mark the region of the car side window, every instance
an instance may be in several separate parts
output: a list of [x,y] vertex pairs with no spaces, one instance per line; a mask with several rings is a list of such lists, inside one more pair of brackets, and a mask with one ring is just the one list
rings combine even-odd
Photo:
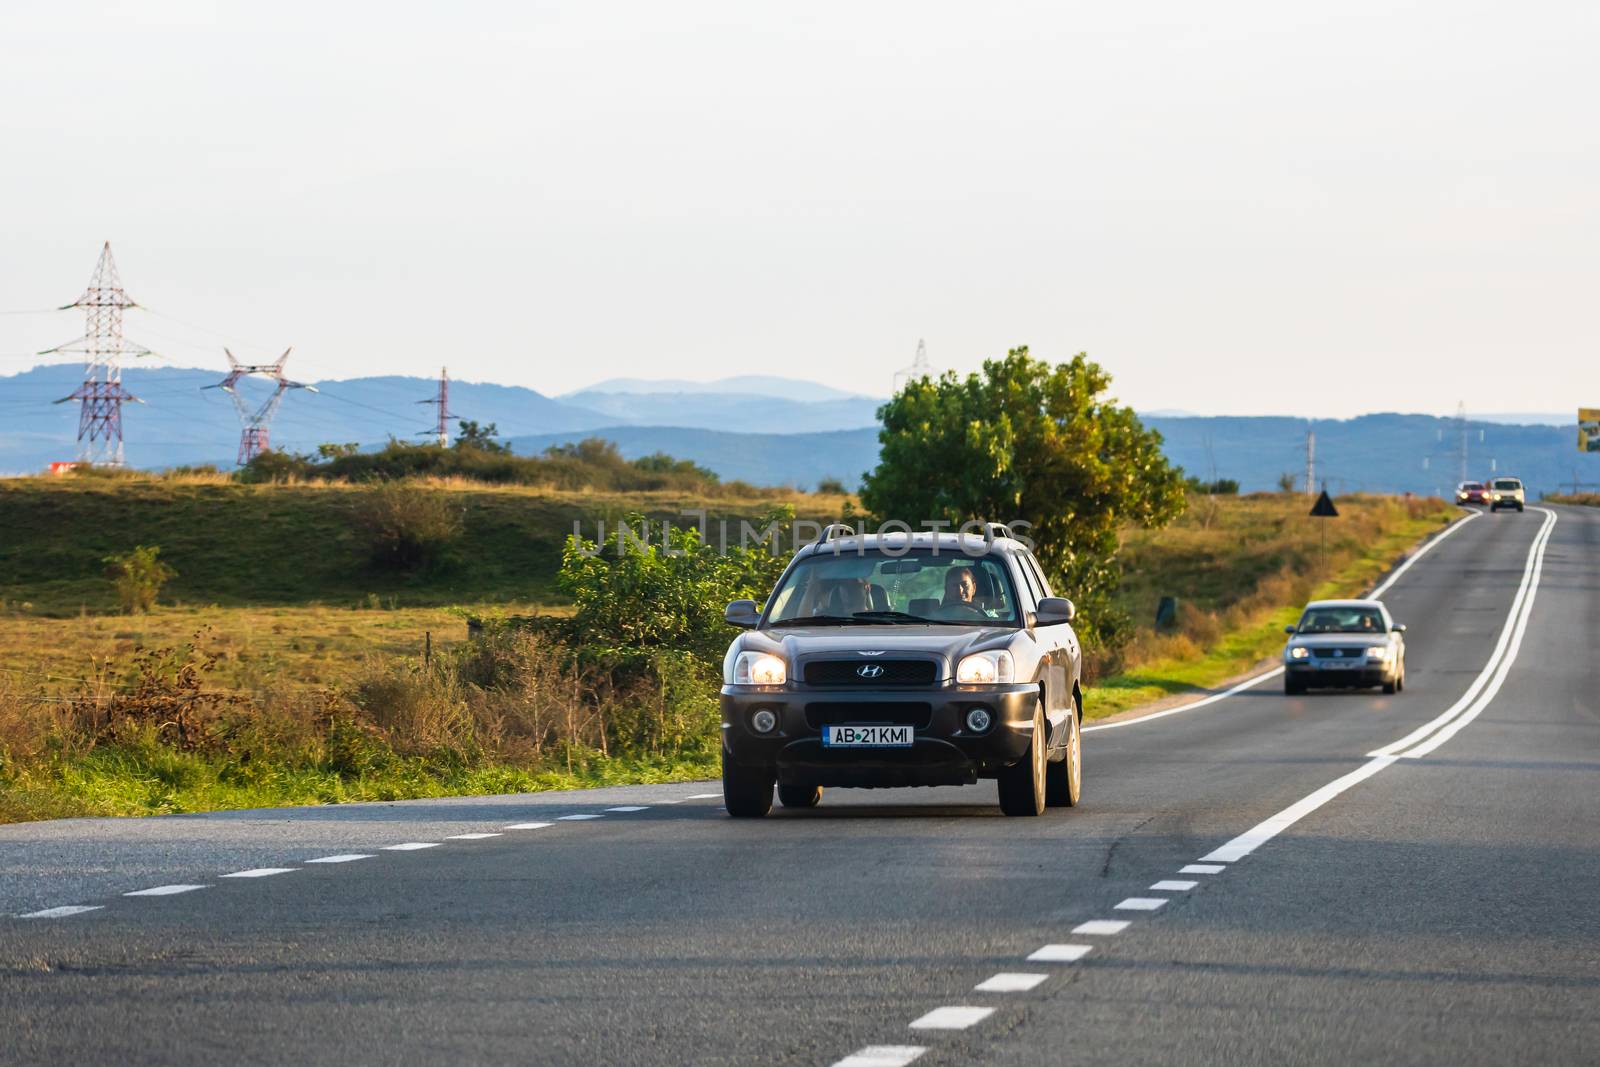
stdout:
[[1024,582],[1030,592],[1035,608],[1044,595],[1036,570],[1029,566],[1029,562],[1026,557],[1019,553],[1016,557],[1019,569],[1023,574]]
[[1030,553],[1024,553],[1022,557],[1026,569],[1030,571],[1043,596],[1054,596],[1050,586],[1044,575],[1041,567],[1034,556]]

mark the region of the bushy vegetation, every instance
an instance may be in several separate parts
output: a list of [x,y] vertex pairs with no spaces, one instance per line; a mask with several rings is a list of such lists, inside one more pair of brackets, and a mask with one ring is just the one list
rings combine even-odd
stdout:
[[751,487],[738,481],[724,485],[712,470],[660,453],[629,461],[622,457],[613,443],[596,437],[549,447],[540,456],[517,456],[495,438],[494,427],[463,422],[464,432],[450,448],[391,440],[383,448],[365,453],[349,445],[322,445],[315,454],[268,452],[257,456],[237,476],[244,483],[307,481],[359,483],[440,478],[462,479],[496,485],[535,486],[561,490],[638,491],[675,491],[707,496],[750,494]]
[[138,545],[129,553],[105,557],[106,574],[111,579],[123,611],[128,614],[147,612],[153,608],[163,585],[177,574],[175,570],[159,560],[160,546]]
[[396,483],[381,486],[358,502],[353,514],[353,521],[367,548],[370,561],[378,568],[408,572],[448,566],[464,532],[463,507],[443,494]]

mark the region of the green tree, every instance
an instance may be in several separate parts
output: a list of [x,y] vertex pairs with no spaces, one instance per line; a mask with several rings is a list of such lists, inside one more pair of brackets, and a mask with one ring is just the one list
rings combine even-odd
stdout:
[[986,361],[981,374],[913,380],[879,410],[881,451],[877,468],[865,476],[860,494],[863,505],[879,520],[900,519],[916,527],[926,520],[1028,522],[1024,530],[1058,593],[1071,597],[1084,612],[1080,628],[1090,640],[1109,646],[1120,642],[1128,623],[1110,600],[1120,578],[1116,559],[1120,529],[1129,524],[1162,526],[1181,513],[1185,504],[1182,476],[1162,455],[1160,434],[1144,428],[1132,410],[1106,398],[1111,376],[1082,353],[1056,366],[1031,357],[1024,347],[1011,350],[1004,359]]
[[498,432],[495,422],[480,426],[476,420],[459,420],[458,425],[458,433],[453,447],[459,450],[474,450],[491,453],[511,453],[510,445],[496,440]]
[[106,574],[113,582],[123,611],[128,614],[148,612],[155,604],[161,588],[166,582],[178,574],[174,569],[159,560],[160,547],[138,545],[131,553],[105,557]]

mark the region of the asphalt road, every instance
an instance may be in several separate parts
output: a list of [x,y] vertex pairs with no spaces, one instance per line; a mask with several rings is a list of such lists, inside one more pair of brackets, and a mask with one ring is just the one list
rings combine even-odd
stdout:
[[[1591,1063],[1600,1061],[1600,787],[1600,515],[1577,508],[1467,519],[1400,575],[1383,597],[1410,628],[1408,691],[1285,698],[1277,678],[1193,709],[1087,734],[1085,804],[1033,820],[1000,817],[992,783],[955,790],[831,791],[818,810],[736,822],[723,815],[711,784],[118,821],[86,820],[0,828],[0,1061],[37,1062],[813,1064],[1262,1063]],[[159,886],[203,886],[161,896],[123,896]],[[74,905],[96,910],[36,918],[15,917]]]

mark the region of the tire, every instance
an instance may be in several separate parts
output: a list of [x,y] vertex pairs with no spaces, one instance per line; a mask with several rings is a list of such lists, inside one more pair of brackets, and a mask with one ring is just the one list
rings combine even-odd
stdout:
[[772,807],[775,776],[773,772],[742,767],[732,761],[725,750],[722,756],[722,773],[724,806],[730,816],[738,818],[758,818],[766,816]]
[[1008,816],[1039,816],[1045,811],[1046,748],[1043,710],[1036,707],[1031,741],[1023,758],[1013,765],[1002,769],[998,776],[999,801],[1002,812]]
[[1045,795],[1046,805],[1054,807],[1073,807],[1078,805],[1081,798],[1082,780],[1081,725],[1075,703],[1069,714],[1069,735],[1066,754],[1061,761],[1046,763]]
[[1288,696],[1295,696],[1304,695],[1306,691],[1305,682],[1287,675],[1284,680],[1284,693]]
[[1524,512],[1525,508],[1524,504],[1518,504],[1516,508],[1517,512],[1520,514]]
[[823,794],[823,788],[819,786],[784,785],[780,783],[777,788],[778,799],[783,807],[793,809],[809,809],[817,807]]
[[1398,691],[1399,684],[1398,679],[1382,683],[1382,692],[1386,695],[1395,695]]

